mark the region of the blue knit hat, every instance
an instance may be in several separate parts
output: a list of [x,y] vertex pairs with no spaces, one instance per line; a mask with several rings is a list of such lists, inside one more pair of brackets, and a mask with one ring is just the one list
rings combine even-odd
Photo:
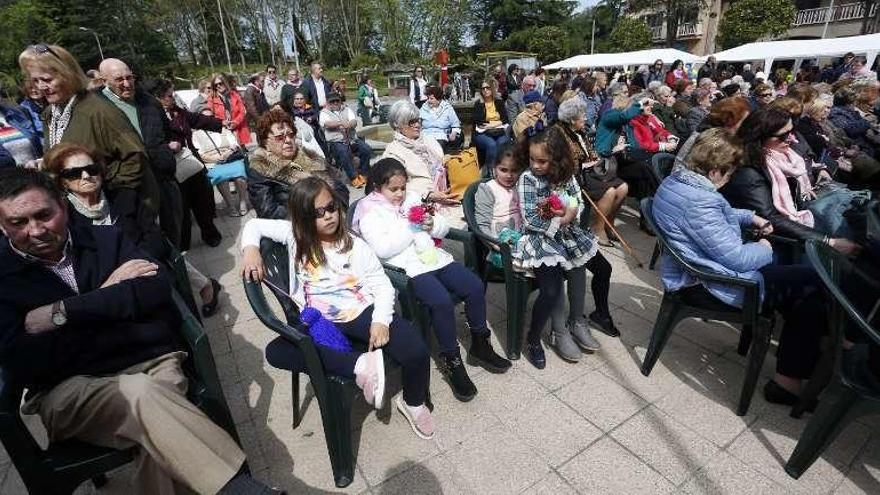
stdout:
[[539,102],[541,101],[540,93],[534,90],[530,90],[524,94],[523,99],[524,103],[528,105],[529,104]]

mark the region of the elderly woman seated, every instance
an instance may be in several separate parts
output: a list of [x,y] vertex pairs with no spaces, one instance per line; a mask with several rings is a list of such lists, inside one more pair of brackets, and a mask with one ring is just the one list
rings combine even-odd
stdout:
[[[628,192],[628,185],[616,175],[615,171],[605,167],[605,160],[599,156],[585,135],[587,107],[581,98],[571,98],[561,103],[558,113],[558,122],[554,125],[560,129],[567,142],[572,158],[578,169],[576,174],[581,190],[591,198],[604,216],[612,222]],[[599,244],[607,247],[614,246],[609,237],[604,222],[599,214],[595,212],[589,226],[598,239]],[[581,225],[584,226],[591,219],[583,218]]]
[[256,132],[259,146],[250,157],[249,184],[250,197],[258,216],[258,218],[287,219],[287,203],[289,188],[296,182],[304,178],[316,175],[328,180],[343,203],[347,204],[349,191],[337,170],[326,167],[324,160],[306,148],[299,147],[296,139],[297,129],[290,115],[280,109],[274,109],[264,114],[258,121]]
[[[220,133],[202,129],[192,132],[192,141],[202,161],[207,167],[211,185],[217,187],[227,207],[229,214],[236,217],[245,215],[251,208],[247,193],[248,187],[243,163],[244,151],[239,143],[235,134],[225,126]],[[207,106],[200,111],[203,116],[215,116],[214,112],[211,107]],[[229,186],[229,182],[234,182],[238,198],[234,199]]]
[[[136,214],[121,209],[106,197],[104,189],[105,169],[97,154],[88,148],[72,143],[59,143],[50,149],[43,160],[43,170],[55,179],[60,189],[66,193],[66,199],[71,225],[99,225],[116,226],[133,242],[146,253],[159,260],[169,260],[169,252],[160,230],[154,218],[142,211]],[[208,317],[216,313],[219,301],[218,295],[221,288],[220,283],[205,276],[186,260],[186,267],[191,286],[200,296],[203,304],[202,315]]]
[[[654,198],[653,217],[658,228],[670,246],[689,263],[709,272],[761,282],[764,310],[779,310],[785,321],[779,342],[776,373],[763,389],[766,400],[771,403],[794,405],[798,399],[803,381],[810,377],[820,354],[820,340],[826,329],[825,305],[820,281],[811,267],[803,265],[781,266],[773,264],[773,251],[769,241],[743,242],[741,228],[754,229],[759,236],[772,233],[772,224],[751,210],[733,208],[717,190],[729,181],[743,152],[742,148],[729,130],[714,127],[700,134],[686,160],[686,166],[675,170],[659,187]],[[663,255],[661,270],[662,283],[667,291],[677,291],[687,302],[697,305],[720,304],[737,307],[743,306],[743,289],[719,283],[700,280],[689,273],[668,254]]]
[[407,101],[398,101],[393,104],[388,113],[389,124],[394,131],[394,139],[387,146],[382,158],[392,157],[401,162],[406,169],[409,178],[407,189],[414,192],[425,201],[433,202],[440,207],[438,213],[444,216],[453,228],[464,228],[465,224],[460,199],[450,191],[447,178],[447,172],[443,159],[443,150],[435,139],[423,135],[419,110],[415,105]]
[[460,122],[454,108],[448,101],[443,99],[443,92],[440,87],[431,85],[426,88],[427,100],[420,110],[422,133],[427,137],[435,139],[441,146],[445,153],[455,150],[460,150],[463,144],[463,135]]

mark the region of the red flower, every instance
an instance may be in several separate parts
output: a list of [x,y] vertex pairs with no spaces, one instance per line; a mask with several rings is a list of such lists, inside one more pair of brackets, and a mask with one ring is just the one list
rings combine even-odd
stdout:
[[564,208],[563,202],[559,196],[555,194],[551,194],[548,200],[550,207],[555,210],[559,210]]
[[408,219],[410,223],[418,225],[422,224],[428,214],[427,208],[422,205],[418,205],[411,207],[408,213]]

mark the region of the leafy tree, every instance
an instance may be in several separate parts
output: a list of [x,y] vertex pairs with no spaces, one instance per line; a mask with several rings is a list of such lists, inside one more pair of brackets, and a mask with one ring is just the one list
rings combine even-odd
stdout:
[[645,22],[640,19],[626,17],[620,19],[609,36],[609,51],[616,52],[623,52],[640,50],[650,48],[652,43],[652,35],[651,31]]
[[41,41],[54,39],[56,35],[54,22],[44,5],[26,0],[18,0],[0,8],[0,32],[5,33],[0,38],[0,82],[4,88],[14,88],[20,78],[20,70],[17,63],[18,57],[24,47]]
[[723,15],[718,28],[718,42],[721,47],[726,49],[749,43],[768,36],[778,36],[786,32],[796,12],[796,8],[792,0],[775,0],[768,2],[761,0],[737,0]]
[[561,21],[570,17],[578,2],[568,0],[473,0],[475,22],[474,30],[477,39],[480,44],[487,46],[494,42],[504,40],[516,32],[537,26],[559,25]]
[[538,60],[544,63],[551,63],[563,59],[569,55],[568,38],[568,34],[562,28],[555,26],[545,26],[540,28],[535,29],[532,36],[527,43],[527,49],[537,55]]

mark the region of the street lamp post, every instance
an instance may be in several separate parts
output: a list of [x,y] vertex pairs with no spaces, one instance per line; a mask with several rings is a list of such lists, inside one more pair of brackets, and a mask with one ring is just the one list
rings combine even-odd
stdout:
[[98,35],[96,31],[92,29],[80,26],[78,29],[82,31],[91,33],[94,37],[98,48],[100,57],[102,61],[105,59],[100,41]]

